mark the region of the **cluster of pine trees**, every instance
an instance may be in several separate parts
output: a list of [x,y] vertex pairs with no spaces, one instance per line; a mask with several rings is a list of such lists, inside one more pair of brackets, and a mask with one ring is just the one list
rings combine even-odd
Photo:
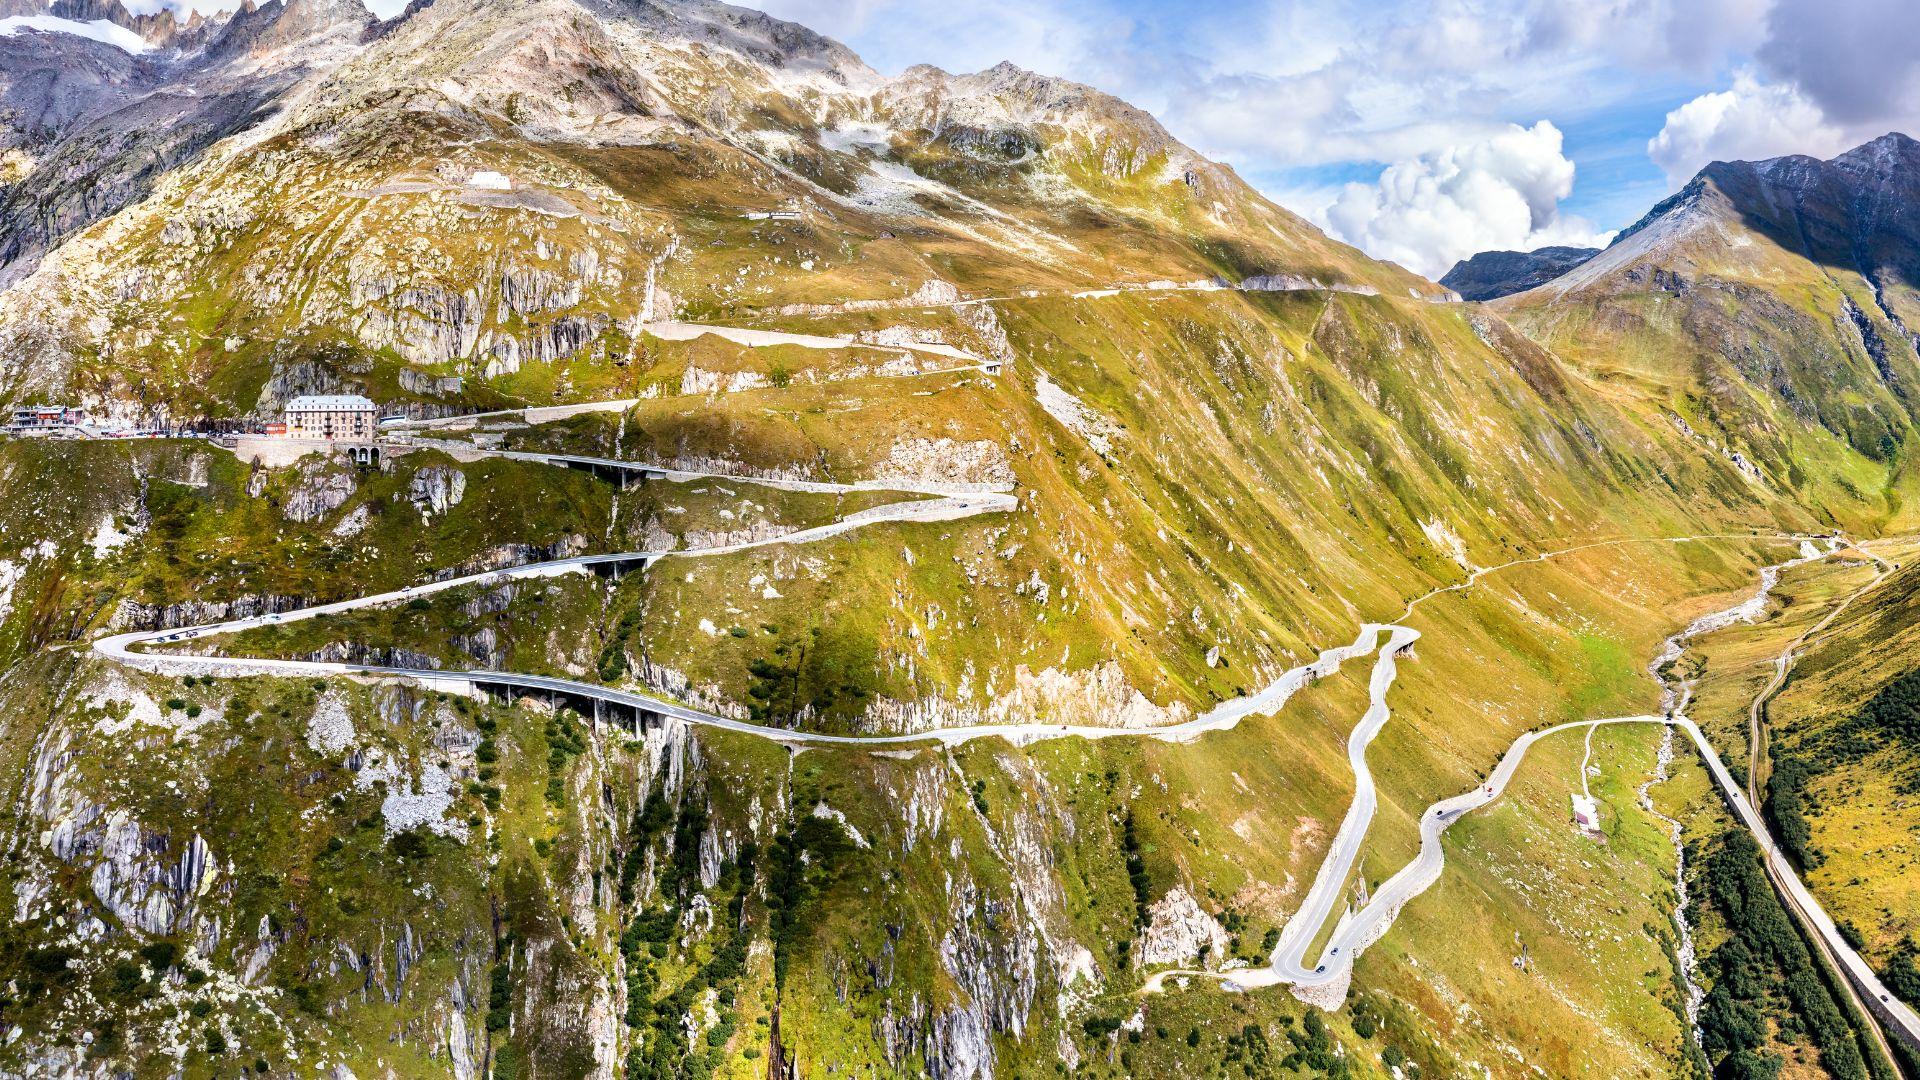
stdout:
[[1730,935],[1702,963],[1713,984],[1698,1016],[1702,1047],[1716,1061],[1715,1076],[1729,1080],[1773,1080],[1781,1070],[1783,1058],[1767,1050],[1770,1026],[1777,1041],[1787,1044],[1809,1043],[1818,1050],[1824,1071],[1840,1080],[1884,1080],[1878,1060],[1864,1055],[1850,1020],[1822,976],[1813,956],[1765,877],[1759,846],[1744,830],[1729,831],[1707,856],[1702,866],[1705,888],[1698,902],[1712,904],[1724,920]]
[[1920,747],[1920,669],[1915,669],[1883,686],[1858,714],[1855,723],[1888,739],[1909,747]]
[[[695,894],[701,892],[699,849],[710,824],[703,799],[689,794],[676,817],[657,791],[634,813],[628,848],[617,869],[622,910],[633,911],[618,941],[628,983],[626,1022],[633,1036],[625,1067],[629,1080],[705,1080],[724,1059],[724,1050],[736,1031],[735,986],[746,965],[749,929],[744,916],[746,899],[756,883],[757,847],[750,839],[742,845],[737,859],[723,864],[712,892],[729,897],[723,918],[715,918],[708,955],[699,961],[694,944],[676,941],[682,917]],[[659,869],[655,902],[639,897],[639,877],[649,853],[672,822],[672,850]],[[685,1019],[709,990],[714,990],[719,1021],[705,1033],[703,1046],[691,1045]],[[666,985],[670,973],[685,975],[669,990]],[[677,952],[681,971],[673,971]]]
[[[1818,808],[1809,788],[1815,779],[1839,766],[1857,762],[1891,745],[1920,751],[1920,669],[1915,669],[1882,686],[1858,711],[1839,724],[1806,737],[1796,745],[1776,750],[1766,788],[1766,812],[1776,838],[1797,864],[1808,869],[1820,865],[1823,856],[1812,846],[1810,816]],[[1903,792],[1920,793],[1920,769],[1914,769],[1900,781]]]

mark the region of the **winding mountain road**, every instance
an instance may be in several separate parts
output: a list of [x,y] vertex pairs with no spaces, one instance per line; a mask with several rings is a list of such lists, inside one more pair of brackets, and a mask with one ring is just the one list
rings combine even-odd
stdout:
[[[917,377],[977,371],[996,376],[1003,368],[1002,361],[942,342],[860,340],[849,334],[813,334],[749,327],[659,319],[642,323],[643,331],[663,340],[686,341],[709,335],[751,348],[790,346],[820,350],[862,349],[936,356],[958,362],[953,366],[895,373],[873,372],[877,377]],[[1031,289],[1003,295],[988,295],[936,300],[910,297],[873,301],[859,301],[849,306],[823,305],[819,310],[784,312],[785,317],[814,317],[887,311],[934,311],[1030,299],[1063,297],[1078,300],[1094,300],[1125,295],[1161,297],[1182,293],[1288,292],[1297,291],[1373,294],[1373,288],[1299,279],[1284,283],[1273,280],[1262,286],[1228,285],[1214,280],[1135,282],[1101,288],[1063,291]],[[537,424],[593,412],[623,412],[638,405],[642,399],[633,398],[560,405],[503,409],[430,418],[393,420],[381,425],[387,431],[471,428],[481,421],[498,419]]]
[[[1868,1017],[1868,1032],[1889,1061],[1899,1061],[1887,1039],[1890,1032],[1920,1055],[1920,1028],[1914,1025],[1914,1010],[1887,992],[1861,957],[1833,928],[1833,921],[1805,887],[1791,861],[1778,849],[1769,832],[1760,837],[1767,874],[1802,924],[1814,931],[1810,936],[1826,963],[1843,973],[1842,983],[1856,1010]],[[1767,706],[1785,685],[1796,659],[1811,639],[1824,632],[1859,598],[1882,584],[1898,567],[1872,550],[1865,542],[1850,548],[1872,562],[1876,569],[1873,578],[1846,596],[1818,622],[1798,636],[1772,663],[1775,672],[1749,707],[1749,755],[1744,805],[1750,810],[1763,804],[1760,797],[1768,755]]]
[[1760,805],[1759,792],[1764,783],[1768,736],[1765,723],[1766,707],[1785,685],[1795,661],[1810,640],[1823,632],[1860,597],[1878,587],[1897,568],[1890,561],[1871,551],[1867,543],[1854,544],[1851,549],[1871,560],[1877,569],[1873,578],[1845,597],[1816,624],[1801,634],[1778,656],[1773,659],[1774,675],[1751,704],[1749,711],[1749,754],[1747,794],[1753,805]]
[[[995,376],[1002,370],[1002,362],[941,342],[857,340],[853,335],[821,335],[676,321],[659,321],[643,324],[643,331],[665,341],[687,341],[710,335],[750,348],[789,346],[819,350],[868,350],[902,355],[912,353],[954,361],[950,366],[899,371],[875,370],[868,373],[875,378],[914,378],[976,371]],[[395,419],[380,424],[383,431],[469,429],[487,420],[503,420],[531,424],[542,424],[590,413],[624,412],[639,405],[644,398],[627,398],[556,405],[501,409],[439,417]]]
[[[1321,953],[1309,959],[1308,950],[1341,895],[1376,802],[1372,777],[1365,763],[1365,747],[1380,730],[1376,712],[1384,709],[1384,692],[1393,679],[1392,656],[1419,636],[1406,627],[1387,627],[1396,632],[1376,664],[1370,709],[1349,740],[1349,759],[1356,774],[1356,796],[1300,908],[1286,924],[1267,966],[1219,971],[1176,969],[1153,973],[1143,991],[1160,992],[1170,977],[1210,978],[1246,989],[1288,984],[1301,998],[1332,1009],[1344,996],[1357,956],[1385,933],[1406,903],[1434,884],[1444,869],[1443,832],[1466,814],[1497,801],[1529,751],[1539,740],[1561,732],[1617,724],[1667,724],[1687,734],[1737,820],[1753,835],[1764,853],[1767,871],[1827,957],[1841,972],[1858,1007],[1866,1010],[1883,1051],[1887,1044],[1879,1029],[1883,1025],[1909,1047],[1920,1049],[1920,1013],[1890,993],[1867,963],[1845,939],[1773,839],[1764,820],[1697,724],[1681,712],[1574,721],[1518,736],[1486,778],[1472,790],[1427,806],[1420,819],[1420,846],[1415,857],[1378,888],[1359,911],[1345,910]],[[1487,573],[1562,553],[1518,560],[1476,572],[1465,582],[1430,592],[1408,605],[1407,614],[1429,597],[1471,586]],[[1766,568],[1757,598],[1763,601],[1782,568],[1833,555],[1831,551]],[[1675,638],[1682,641],[1700,626],[1716,624],[1715,614],[1697,621]],[[1756,607],[1751,598],[1727,611],[1744,613]],[[1603,542],[1567,549],[1574,552],[1608,544]]]
[[[775,728],[695,709],[650,695],[556,677],[495,671],[463,671],[142,651],[141,646],[183,643],[260,627],[385,606],[464,586],[592,572],[597,566],[644,568],[661,559],[718,555],[774,545],[807,543],[886,521],[943,521],[1017,509],[1017,498],[1006,492],[955,489],[956,485],[873,482],[852,484],[770,479],[657,468],[631,462],[528,452],[479,452],[557,465],[593,464],[641,470],[677,482],[717,480],[827,493],[883,490],[930,497],[860,510],[831,523],[765,540],[709,548],[580,556],[463,576],[294,611],[170,630],[124,633],[95,640],[94,651],[119,663],[158,672],[224,675],[339,675],[375,679],[403,679],[450,692],[473,692],[480,683],[596,700],[702,726],[768,739],[791,747],[834,746],[883,749],[915,745],[954,745],[994,737],[1022,745],[1049,739],[1143,737],[1179,742],[1234,726],[1249,714],[1272,715],[1309,682],[1336,672],[1346,661],[1377,653],[1369,683],[1370,705],[1348,738],[1348,759],[1355,776],[1355,795],[1300,907],[1285,927],[1268,966],[1217,972],[1166,970],[1149,977],[1147,991],[1158,991],[1171,976],[1197,976],[1225,981],[1244,988],[1289,984],[1302,997],[1338,1006],[1358,954],[1384,934],[1405,904],[1436,882],[1444,868],[1443,832],[1467,813],[1497,801],[1532,746],[1541,739],[1571,729],[1630,723],[1671,724],[1688,733],[1742,822],[1758,839],[1795,899],[1852,978],[1869,987],[1920,1042],[1920,1018],[1886,993],[1779,854],[1760,818],[1694,723],[1679,713],[1576,721],[1518,736],[1489,776],[1471,790],[1433,804],[1421,816],[1419,853],[1379,888],[1359,911],[1345,910],[1320,955],[1309,959],[1310,942],[1335,911],[1377,808],[1377,790],[1366,759],[1368,747],[1392,716],[1386,697],[1397,677],[1397,659],[1419,639],[1420,631],[1401,624],[1365,623],[1352,643],[1323,650],[1313,661],[1288,670],[1257,693],[1226,701],[1187,721],[1154,727],[986,723],[891,735],[841,735]],[[1461,583],[1435,588],[1407,603],[1402,623],[1431,598],[1472,587],[1492,573],[1573,553],[1623,544],[1721,539],[1804,540],[1801,536],[1729,533],[1681,537],[1596,541],[1475,570]]]

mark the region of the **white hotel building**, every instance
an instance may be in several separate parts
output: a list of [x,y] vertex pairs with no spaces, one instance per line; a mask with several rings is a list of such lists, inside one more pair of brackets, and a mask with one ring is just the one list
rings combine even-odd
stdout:
[[360,441],[372,441],[376,432],[377,407],[370,399],[359,395],[310,395],[293,398],[284,409],[286,436],[291,438]]

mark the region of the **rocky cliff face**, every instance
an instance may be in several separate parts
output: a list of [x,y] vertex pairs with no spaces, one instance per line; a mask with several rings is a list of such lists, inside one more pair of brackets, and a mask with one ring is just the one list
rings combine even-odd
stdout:
[[127,26],[155,45],[154,50],[132,56],[116,46],[64,33],[28,33],[0,38],[0,150],[12,151],[21,165],[12,178],[0,177],[0,287],[24,277],[59,240],[146,197],[169,170],[198,158],[218,142],[257,123],[303,76],[338,62],[374,21],[360,4],[316,0],[280,0],[233,15],[179,22],[168,12],[137,17],[110,0],[57,0],[50,13],[73,19],[105,18]]
[[1784,248],[1825,266],[1857,273],[1880,289],[1902,286],[1909,292],[1920,288],[1920,153],[1920,142],[1895,131],[1827,161],[1799,155],[1749,162],[1715,162],[1702,171],[1683,191],[1654,209],[1621,237],[1655,226],[1662,219],[1711,202],[1710,187],[1744,225]]

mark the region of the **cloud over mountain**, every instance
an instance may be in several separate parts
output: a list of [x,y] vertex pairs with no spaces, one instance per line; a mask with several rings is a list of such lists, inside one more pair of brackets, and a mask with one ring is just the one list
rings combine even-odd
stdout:
[[1729,89],[1699,95],[1667,114],[1665,125],[1648,144],[1648,153],[1676,185],[1712,160],[1752,160],[1788,154],[1804,154],[1824,158],[1890,130],[1920,130],[1920,55],[1912,46],[1920,36],[1920,5],[1904,0],[1775,0],[1762,23],[1766,34],[1754,50],[1755,62],[1737,72]]
[[1669,113],[1661,131],[1649,142],[1648,152],[1674,185],[1679,185],[1713,160],[1756,160],[1793,152],[1828,158],[1850,144],[1846,135],[1794,86],[1761,82],[1752,72],[1741,72],[1728,90],[1701,95]]
[[1834,123],[1881,128],[1911,124],[1920,110],[1920,53],[1914,46],[1920,39],[1920,5],[1907,0],[1847,0],[1838,4],[1816,0],[1777,0],[1767,19],[1768,38],[1756,52],[1761,63],[1776,79],[1792,83]]
[[1561,214],[1558,204],[1571,192],[1576,167],[1562,152],[1562,133],[1551,123],[1542,119],[1529,128],[1513,125],[1482,140],[1446,148],[1389,166],[1374,184],[1350,183],[1324,212],[1325,221],[1337,235],[1379,257],[1390,259],[1435,278],[1460,258],[1487,249],[1529,249],[1547,244],[1596,245],[1605,239],[1588,221]]
[[[1539,205],[1539,171],[1516,162],[1464,171],[1506,178],[1491,182],[1430,180],[1448,196],[1403,197],[1392,189],[1447,159],[1498,157],[1514,126],[1548,118],[1567,138],[1547,159],[1633,161],[1627,180],[1643,190],[1606,201],[1609,226],[1629,221],[1662,182],[1644,147],[1669,104],[1716,86],[1707,80],[1750,57],[1763,39],[1770,0],[1664,0],[1574,5],[1551,0],[1405,0],[1381,5],[1322,0],[1228,0],[1178,13],[1137,0],[989,0],[969,6],[930,0],[762,0],[762,5],[853,43],[883,71],[926,60],[952,70],[978,70],[1002,59],[1109,88],[1148,110],[1200,152],[1228,160],[1264,189],[1302,213],[1322,215],[1350,182],[1378,181],[1378,214],[1417,213],[1431,232],[1459,237],[1464,226],[1443,227],[1478,190],[1504,187],[1502,224],[1476,236],[1489,243],[1522,244],[1534,235],[1585,243],[1594,230]],[[1437,273],[1462,253],[1457,241],[1423,244],[1420,260]],[[1593,119],[1637,109],[1636,121],[1595,126]],[[1344,215],[1350,224],[1369,216],[1354,194]]]

